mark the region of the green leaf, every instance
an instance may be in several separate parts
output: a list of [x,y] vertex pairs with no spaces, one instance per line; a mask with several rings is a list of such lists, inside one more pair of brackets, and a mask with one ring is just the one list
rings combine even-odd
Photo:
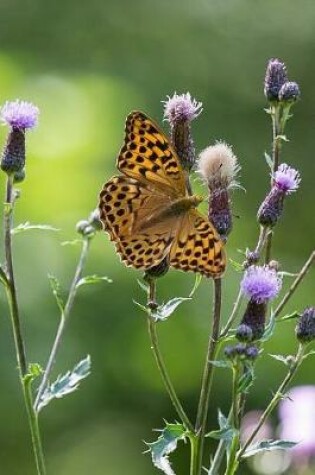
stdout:
[[57,232],[61,230],[52,226],[44,224],[30,224],[29,222],[25,222],[20,224],[16,227],[11,230],[11,234],[14,235],[23,232],[31,230],[41,230]]
[[143,305],[138,302],[134,300],[133,299],[133,303],[137,306],[143,311],[147,314],[150,315],[151,311],[147,306]]
[[285,142],[289,142],[289,139],[285,136],[287,135],[278,135],[276,138],[276,140],[280,140]]
[[113,282],[112,279],[108,278],[107,276],[89,275],[90,276],[86,276],[80,279],[76,285],[76,288],[78,288],[84,285],[89,285],[99,283],[104,281],[108,283],[112,283]]
[[315,355],[315,350],[312,350],[310,351],[304,355],[302,359],[304,360],[310,356],[311,356]]
[[202,280],[202,275],[200,274],[196,274],[195,278],[195,282],[193,287],[189,295],[190,298],[192,298],[199,286]]
[[267,439],[259,442],[250,446],[244,453],[242,458],[247,458],[262,452],[276,450],[286,450],[291,448],[298,444],[295,442],[290,441],[286,440],[267,440]]
[[228,418],[222,413],[220,409],[218,411],[218,421],[220,429],[224,429],[229,427],[230,425]]
[[182,303],[192,299],[189,297],[178,297],[170,300],[165,304],[163,304],[157,307],[157,309],[151,311],[151,314],[156,321],[160,320],[164,321],[165,320],[171,315],[172,315],[178,306]]
[[284,316],[277,320],[280,322],[288,321],[291,320],[296,319],[300,317],[300,314],[296,311],[292,313]]
[[52,291],[57,303],[57,305],[62,314],[63,310],[64,312],[64,304],[63,300],[61,296],[61,287],[59,282],[57,278],[54,276],[50,274],[49,273],[48,277]]
[[266,152],[264,152],[264,157],[267,163],[267,164],[272,171],[273,168],[273,161],[270,155]]
[[239,394],[246,394],[251,386],[252,386],[255,379],[254,370],[253,365],[247,364],[244,368],[244,372],[238,381],[238,385],[237,390]]
[[65,375],[59,375],[56,381],[47,387],[43,393],[40,399],[38,406],[38,411],[39,411],[48,404],[54,399],[60,399],[66,395],[71,393],[78,389],[80,382],[84,379],[90,374],[91,364],[91,360],[89,354],[85,359],[81,360],[73,369],[72,371],[68,371]]
[[289,366],[291,365],[293,356],[291,355],[286,355],[288,356],[277,354],[269,354],[269,356],[278,361],[281,362],[287,366]]
[[225,427],[225,428],[209,432],[204,436],[207,437],[212,438],[218,440],[223,440],[228,443],[232,443],[233,437],[238,433],[235,429],[230,426],[231,427]]
[[167,423],[165,428],[161,431],[161,435],[159,437],[155,442],[147,444],[151,453],[152,459],[154,466],[163,471],[167,475],[175,475],[168,458],[168,455],[176,450],[178,441],[184,440],[189,434],[183,425],[179,423],[173,424]]

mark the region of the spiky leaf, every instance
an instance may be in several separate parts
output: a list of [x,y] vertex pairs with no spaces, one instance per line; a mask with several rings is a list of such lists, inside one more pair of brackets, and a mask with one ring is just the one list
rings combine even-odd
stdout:
[[61,287],[59,282],[57,278],[54,276],[50,274],[48,276],[52,292],[56,300],[57,304],[58,307],[61,312],[62,313],[64,309],[64,304],[63,300],[61,296]]
[[108,283],[112,283],[112,279],[108,278],[107,276],[90,275],[84,277],[79,280],[76,286],[76,288],[78,288],[84,285],[89,285],[99,283],[104,281]]
[[175,475],[168,458],[168,455],[176,450],[178,441],[183,440],[187,437],[188,433],[184,426],[180,423],[172,424],[167,423],[165,428],[161,432],[159,438],[155,442],[147,444],[151,453],[153,464],[167,475]]
[[298,444],[297,443],[292,441],[284,440],[275,440],[267,439],[259,442],[250,446],[245,452],[243,455],[243,458],[247,458],[266,451],[281,450],[286,450],[291,448]]
[[85,359],[81,360],[73,369],[72,371],[68,371],[65,375],[59,375],[56,381],[47,387],[43,393],[40,399],[38,406],[38,411],[39,411],[48,404],[54,399],[60,399],[66,395],[71,393],[78,389],[80,382],[84,379],[90,374],[91,364],[91,360],[89,354]]
[[33,230],[40,230],[57,232],[60,231],[59,229],[47,224],[31,224],[30,222],[26,222],[20,224],[16,227],[11,230],[11,234],[14,235],[23,232]]

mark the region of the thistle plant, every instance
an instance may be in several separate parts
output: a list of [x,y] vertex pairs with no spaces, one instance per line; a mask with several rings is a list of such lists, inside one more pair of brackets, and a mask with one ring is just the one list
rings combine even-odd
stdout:
[[[259,434],[271,413],[286,396],[291,383],[303,361],[313,352],[309,346],[315,338],[314,307],[308,307],[286,316],[285,307],[306,276],[315,259],[315,251],[311,250],[299,273],[293,274],[283,263],[271,258],[273,250],[272,239],[279,220],[283,218],[285,201],[298,190],[302,182],[298,171],[290,165],[282,162],[282,144],[288,140],[285,134],[287,121],[291,118],[291,109],[300,97],[300,89],[296,82],[289,81],[285,64],[277,59],[271,59],[268,64],[265,78],[264,93],[269,105],[265,110],[271,119],[272,137],[271,154],[265,154],[267,172],[271,178],[270,188],[261,203],[257,205],[257,243],[253,249],[244,249],[245,260],[241,263],[229,262],[239,274],[239,290],[230,314],[222,315],[222,281],[225,276],[215,272],[207,276],[212,287],[212,301],[205,315],[210,314],[209,333],[199,399],[195,415],[187,413],[184,402],[180,400],[167,368],[159,345],[158,330],[161,325],[165,325],[178,306],[192,298],[197,298],[195,292],[202,278],[203,266],[201,260],[202,252],[189,250],[182,244],[183,251],[176,253],[177,260],[173,258],[172,249],[165,247],[164,255],[151,267],[137,266],[137,249],[141,249],[141,245],[127,252],[127,237],[138,243],[137,233],[128,235],[128,230],[123,234],[110,206],[104,208],[104,203],[115,198],[120,180],[132,185],[124,176],[116,177],[107,184],[101,194],[101,218],[124,261],[129,265],[145,269],[144,281],[138,281],[147,295],[147,303],[136,303],[147,315],[150,345],[163,382],[174,408],[174,421],[165,423],[156,441],[146,443],[154,465],[167,475],[178,473],[169,458],[181,441],[190,441],[190,475],[232,475],[242,472],[242,465],[249,458],[266,451],[293,449],[298,441],[291,439],[258,439]],[[208,218],[223,242],[228,244],[228,237],[233,228],[232,191],[238,187],[240,164],[231,147],[220,140],[196,156],[191,124],[202,113],[202,104],[188,94],[175,94],[164,101],[164,117],[170,126],[171,145],[177,154],[184,175],[188,194],[194,197],[190,179],[193,172],[198,171],[208,191]],[[247,406],[247,399],[256,378],[256,361],[264,357],[264,344],[273,337],[278,322],[284,323],[297,318],[296,345],[292,355],[270,355],[287,366],[287,373],[273,394],[265,409],[249,432],[242,434],[242,417]],[[167,279],[171,266],[197,272],[195,286],[188,298],[175,297],[163,304],[159,303],[157,284],[161,279]],[[231,389],[230,411],[224,415],[217,407],[218,427],[208,427],[208,412],[212,404],[215,370],[230,371]],[[137,226],[149,235],[151,226],[158,224],[167,213],[155,215],[152,207],[152,212],[146,223]],[[139,149],[140,163],[145,162],[142,174],[149,183],[155,177],[147,174],[149,155]],[[141,181],[136,185],[136,174],[124,170],[121,160],[127,161],[128,155],[118,159],[119,170],[130,175],[141,194]],[[146,130],[150,130],[167,149],[166,138],[145,124],[142,135],[146,141]],[[125,150],[137,150],[137,146],[127,140],[137,141],[135,134],[126,136]],[[293,280],[288,290],[284,291],[283,279],[288,274]],[[210,453],[210,438],[217,442],[216,448]],[[186,258],[194,251],[194,262]],[[127,197],[132,188],[125,187]],[[127,132],[132,128],[127,119]],[[124,196],[118,206],[124,206]],[[150,119],[140,117],[146,124]]]
[[24,101],[16,100],[11,102],[7,102],[0,108],[0,117],[3,124],[9,127],[8,137],[1,156],[1,163],[2,175],[5,179],[5,197],[3,209],[3,223],[4,239],[2,244],[4,260],[0,267],[0,279],[6,292],[9,313],[14,341],[19,378],[29,424],[36,471],[38,475],[46,475],[46,466],[39,421],[40,411],[54,399],[59,399],[76,390],[79,386],[81,381],[89,375],[91,366],[90,357],[86,357],[63,375],[59,375],[55,381],[51,382],[54,366],[62,340],[66,325],[69,319],[78,289],[83,285],[105,280],[111,282],[107,277],[89,276],[82,276],[89,249],[94,236],[100,228],[98,211],[94,211],[87,220],[80,221],[77,226],[78,239],[71,242],[81,245],[81,252],[71,285],[65,300],[57,278],[49,274],[49,279],[60,315],[60,319],[55,338],[48,356],[47,364],[43,367],[38,362],[31,362],[27,359],[26,346],[23,329],[27,324],[24,319],[23,310],[23,302],[20,302],[17,288],[13,257],[14,249],[14,236],[19,233],[39,230],[44,231],[59,231],[57,229],[45,224],[32,224],[27,221],[14,226],[14,212],[21,194],[16,187],[16,183],[21,183],[25,178],[27,133],[38,125],[39,109],[34,105]]

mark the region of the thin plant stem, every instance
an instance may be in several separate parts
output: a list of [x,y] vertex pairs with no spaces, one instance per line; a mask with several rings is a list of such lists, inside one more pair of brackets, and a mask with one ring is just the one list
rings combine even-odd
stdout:
[[221,289],[222,285],[221,278],[213,279],[214,287],[213,318],[212,331],[209,338],[206,358],[203,375],[199,403],[197,413],[195,429],[197,436],[197,454],[196,458],[197,462],[196,470],[194,475],[200,475],[202,468],[204,440],[206,429],[209,401],[213,377],[215,367],[212,363],[215,357],[219,339],[220,329],[221,305]]
[[293,362],[290,367],[288,372],[283,380],[279,386],[277,390],[264,412],[261,416],[259,420],[257,425],[248,438],[239,452],[237,457],[239,461],[242,456],[253,441],[256,436],[260,430],[267,418],[271,413],[277,405],[279,401],[283,398],[284,393],[295,375],[303,359],[304,351],[304,347],[300,344],[296,355]]
[[33,452],[38,475],[46,475],[45,463],[37,415],[33,407],[33,399],[30,384],[27,377],[27,363],[24,343],[21,326],[16,287],[14,275],[12,247],[12,232],[14,203],[15,199],[13,185],[13,177],[8,175],[6,183],[6,192],[4,214],[4,233],[5,255],[5,270],[6,276],[5,285],[9,305],[13,334],[19,374],[31,435]]
[[190,441],[191,450],[190,463],[190,475],[195,475],[195,471],[197,463],[197,439],[195,435],[195,434],[189,437]]
[[44,372],[37,394],[34,405],[34,409],[38,412],[39,403],[47,384],[53,367],[55,362],[57,353],[60,346],[65,329],[71,312],[78,287],[77,285],[81,277],[86,260],[90,244],[90,237],[84,237],[82,243],[82,247],[80,256],[72,282],[70,288],[67,300],[63,312],[61,313],[59,325],[56,334],[55,338]]
[[294,280],[289,289],[275,310],[274,315],[276,317],[279,315],[289,300],[308,272],[315,261],[315,250],[312,252],[307,260],[301,269],[295,280]]
[[[285,122],[281,122],[281,105],[277,104],[271,107],[272,129],[272,165],[271,188],[273,185],[273,180],[274,174],[277,170],[279,166],[280,155],[281,143],[281,135],[285,126]],[[267,234],[266,245],[265,260],[265,264],[269,263],[271,259],[272,242],[273,234],[271,229]]]
[[148,330],[151,344],[151,348],[156,362],[165,387],[168,393],[172,403],[178,415],[185,426],[188,430],[193,431],[193,426],[188,417],[178,397],[167,371],[165,363],[159,347],[158,338],[156,328],[156,322],[152,313],[152,308],[156,305],[156,284],[155,279],[150,279],[149,284],[148,307],[151,308],[151,312],[148,316]]

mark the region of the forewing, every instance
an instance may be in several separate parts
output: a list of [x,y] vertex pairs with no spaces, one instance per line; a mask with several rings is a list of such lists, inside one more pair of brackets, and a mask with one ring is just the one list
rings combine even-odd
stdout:
[[190,210],[184,218],[172,245],[170,257],[170,264],[174,267],[180,270],[198,272],[208,277],[218,277],[224,272],[226,264],[226,260],[222,242],[212,224],[202,215],[196,210]]
[[123,173],[142,182],[149,183],[154,183],[156,187],[160,188],[171,196],[180,197],[186,194],[185,178],[184,173],[177,155],[166,136],[152,120],[142,112],[136,111],[129,114],[126,120],[125,133],[125,143],[120,152],[117,162],[118,169]]

